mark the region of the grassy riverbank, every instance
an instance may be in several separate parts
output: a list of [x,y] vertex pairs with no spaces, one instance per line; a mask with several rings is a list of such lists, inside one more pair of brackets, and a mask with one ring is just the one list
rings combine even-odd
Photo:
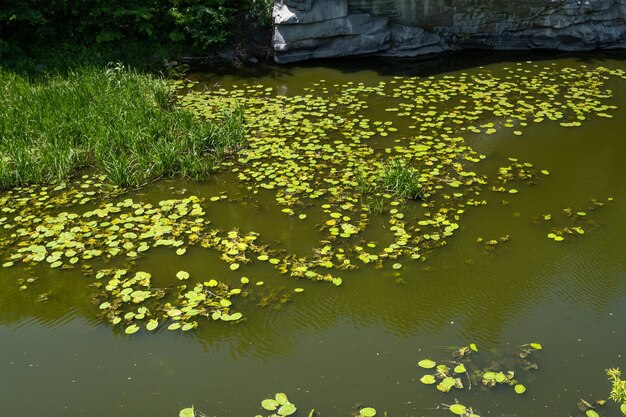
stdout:
[[242,146],[245,139],[242,112],[225,114],[223,123],[212,123],[199,120],[190,113],[176,106],[166,80],[117,67],[102,68],[86,67],[71,71],[62,76],[50,76],[34,81],[0,68],[0,189],[31,183],[45,183],[58,181],[85,167],[93,167],[115,184],[123,186],[136,186],[157,177],[178,175],[198,179],[210,173],[224,156]]

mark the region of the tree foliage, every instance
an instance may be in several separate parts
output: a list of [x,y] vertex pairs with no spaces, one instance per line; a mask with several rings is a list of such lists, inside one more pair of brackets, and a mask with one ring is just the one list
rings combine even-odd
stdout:
[[229,36],[229,30],[237,13],[247,10],[251,5],[250,1],[230,2],[226,0],[45,0],[2,0],[0,7],[0,52],[25,53],[32,47],[43,47],[60,43],[90,46],[101,44],[123,45],[124,41],[151,41],[157,43],[171,43],[188,45],[195,48],[206,49],[225,43]]

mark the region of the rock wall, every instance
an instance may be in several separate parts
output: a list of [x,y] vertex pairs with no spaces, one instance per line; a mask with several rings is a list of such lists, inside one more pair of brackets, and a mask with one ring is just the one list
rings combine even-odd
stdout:
[[274,11],[275,28],[273,42],[276,62],[283,63],[315,58],[323,58],[353,55],[378,55],[398,57],[411,57],[454,49],[477,48],[511,50],[550,49],[569,51],[600,49],[626,48],[626,0],[276,0]]

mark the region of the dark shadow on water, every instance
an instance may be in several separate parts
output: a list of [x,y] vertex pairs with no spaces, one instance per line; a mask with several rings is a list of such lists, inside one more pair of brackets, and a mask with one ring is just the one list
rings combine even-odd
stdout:
[[390,58],[366,56],[331,59],[317,59],[284,65],[263,63],[238,67],[226,66],[215,67],[197,66],[191,68],[192,77],[204,81],[209,79],[227,76],[231,76],[245,80],[268,77],[275,78],[293,75],[295,71],[302,69],[310,69],[322,67],[336,70],[346,73],[354,73],[366,70],[373,71],[382,76],[429,76],[447,72],[456,71],[503,62],[540,61],[562,59],[575,59],[581,62],[587,62],[609,60],[626,60],[626,50],[575,52],[553,51],[542,50],[532,51],[463,50],[412,58]]

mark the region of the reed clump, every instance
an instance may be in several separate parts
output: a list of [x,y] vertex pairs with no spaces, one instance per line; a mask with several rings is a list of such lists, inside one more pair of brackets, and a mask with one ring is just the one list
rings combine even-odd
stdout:
[[390,161],[384,165],[379,173],[379,187],[387,191],[389,191],[400,197],[416,200],[421,198],[423,193],[422,186],[420,182],[420,171],[417,169],[408,165],[404,160],[398,158]]

